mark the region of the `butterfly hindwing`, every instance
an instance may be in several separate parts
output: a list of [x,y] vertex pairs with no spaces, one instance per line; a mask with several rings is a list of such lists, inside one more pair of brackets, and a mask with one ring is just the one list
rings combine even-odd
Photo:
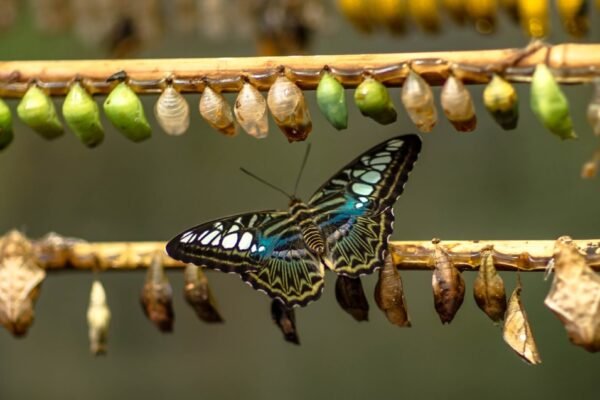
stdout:
[[327,243],[328,251],[325,261],[335,272],[350,276],[357,276],[370,273],[377,268],[382,267],[387,249],[387,243],[393,229],[393,206],[398,196],[402,193],[404,185],[420,151],[421,141],[417,135],[406,135],[391,139],[372,148],[350,163],[327,182],[314,194],[309,203],[315,215],[315,221],[323,233]]
[[303,242],[299,228],[294,224],[288,212],[258,212],[235,216],[206,223],[183,232],[167,243],[167,253],[174,259],[221,271],[237,273],[254,288],[262,290],[273,298],[277,298],[288,306],[304,305],[320,296],[323,286],[323,267],[320,261],[312,255]]

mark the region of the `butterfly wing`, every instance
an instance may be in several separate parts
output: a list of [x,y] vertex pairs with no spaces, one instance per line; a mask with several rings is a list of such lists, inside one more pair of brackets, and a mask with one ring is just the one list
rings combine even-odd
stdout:
[[178,235],[167,244],[166,250],[170,257],[180,261],[230,273],[237,273],[255,289],[264,291],[270,296],[278,299],[288,306],[303,305],[319,297],[323,287],[323,277],[324,273],[322,264],[306,247],[302,239],[300,230],[294,223],[288,212],[265,211],[238,215],[206,223],[187,230]]
[[393,230],[393,205],[401,193],[421,149],[420,137],[412,134],[396,137],[380,144],[369,150],[350,163],[327,182],[314,194],[309,203],[313,210],[316,222],[326,238],[328,253],[324,259],[328,267],[338,273],[353,277],[370,273],[384,264],[388,239]]

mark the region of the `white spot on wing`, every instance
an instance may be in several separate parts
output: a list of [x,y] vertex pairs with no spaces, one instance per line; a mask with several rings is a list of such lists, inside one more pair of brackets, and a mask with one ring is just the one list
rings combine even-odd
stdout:
[[384,171],[387,167],[387,165],[383,164],[378,164],[380,165],[376,165],[372,166],[372,168],[380,171]]
[[361,175],[366,171],[363,169],[357,169],[353,171],[352,176],[355,178],[361,177],[359,176]]
[[238,231],[240,229],[239,226],[240,225],[235,224],[233,225],[232,225],[230,229],[229,229],[227,233],[232,233]]
[[180,242],[184,243],[188,243],[190,239],[190,238],[193,234],[193,232],[188,232],[181,236],[180,241]]
[[238,244],[238,248],[241,250],[246,250],[251,247],[253,236],[252,234],[248,232],[244,232],[242,235]]
[[237,243],[238,239],[238,234],[236,233],[232,233],[234,234],[229,234],[223,238],[221,246],[226,249],[230,249],[234,247]]
[[354,183],[352,186],[352,191],[358,195],[366,196],[370,195],[373,191],[373,187],[369,185],[361,183]]
[[213,230],[201,240],[201,244],[206,245],[208,245],[218,234],[219,236],[219,231],[215,230]]
[[358,198],[360,202],[364,203],[368,202],[368,198],[363,196],[361,196]]
[[221,234],[218,234],[215,238],[211,243],[212,246],[218,246],[220,244],[221,238]]
[[256,244],[253,244],[251,247],[251,252],[254,253],[257,251],[257,247]]
[[260,245],[262,246],[258,247],[258,251],[261,252],[263,252],[265,250],[265,246]]
[[217,222],[214,224],[214,228],[222,231],[223,227],[223,224],[221,222]]
[[389,156],[381,156],[383,157],[378,157],[374,158],[370,161],[370,165],[382,164],[386,164],[390,163],[391,159],[391,157]]
[[367,172],[361,176],[361,180],[368,183],[374,184],[378,182],[381,178],[381,174],[379,172],[375,171],[369,171]]

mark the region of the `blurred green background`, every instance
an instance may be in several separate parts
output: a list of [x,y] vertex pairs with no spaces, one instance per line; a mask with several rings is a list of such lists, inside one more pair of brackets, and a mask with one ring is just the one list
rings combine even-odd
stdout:
[[[113,316],[107,357],[94,358],[89,354],[85,316],[93,274],[84,272],[50,273],[43,286],[33,327],[25,339],[15,340],[3,329],[0,333],[0,399],[214,398],[281,399],[390,398],[600,398],[597,381],[600,358],[570,344],[560,323],[542,304],[550,283],[540,274],[523,274],[523,298],[544,363],[537,367],[526,366],[502,341],[501,332],[477,309],[470,292],[474,274],[464,273],[468,290],[463,307],[451,325],[443,327],[434,311],[428,272],[403,272],[413,328],[401,330],[389,324],[371,301],[375,276],[362,279],[372,307],[369,323],[356,323],[336,305],[333,292],[334,276],[329,273],[322,299],[296,312],[301,347],[286,343],[270,318],[268,297],[252,290],[234,276],[210,272],[209,277],[226,323],[215,327],[200,322],[182,299],[182,271],[169,272],[175,295],[176,326],[174,334],[162,335],[143,316],[138,299],[144,276],[141,272],[101,274]],[[0,232],[20,227],[32,238],[52,231],[93,241],[165,240],[188,227],[213,218],[245,211],[286,207],[287,199],[238,172],[241,165],[285,188],[292,188],[306,144],[289,144],[271,120],[271,135],[260,142],[242,133],[232,140],[211,130],[196,112],[198,95],[187,96],[194,111],[189,134],[179,138],[167,137],[155,125],[151,110],[157,96],[146,96],[143,100],[154,128],[152,140],[134,145],[108,125],[105,143],[93,151],[83,147],[72,133],[50,144],[16,120],[16,140],[0,157]],[[519,85],[521,119],[517,131],[505,132],[493,123],[481,104],[482,87],[471,87],[480,123],[474,134],[457,134],[442,116],[433,133],[424,135],[423,153],[397,206],[394,239],[553,239],[566,234],[578,238],[599,238],[600,181],[579,179],[581,165],[599,144],[585,121],[585,108],[592,91],[588,86],[566,87],[579,140],[564,143],[541,128],[529,109],[528,85]],[[386,34],[360,35],[339,14],[332,14],[330,28],[316,36],[310,51],[316,54],[335,54],[518,47],[527,44],[519,29],[503,17],[497,34],[484,37],[445,21],[442,35],[434,36],[417,33],[398,38]],[[305,199],[340,167],[367,148],[390,137],[415,130],[400,106],[398,87],[390,90],[399,110],[399,122],[385,127],[360,116],[352,104],[348,131],[335,132],[318,112],[313,92],[306,92],[313,119],[313,150],[299,190]],[[105,56],[68,34],[44,35],[34,29],[29,13],[22,13],[14,29],[0,37],[0,56],[2,60],[100,58]],[[254,45],[250,40],[236,39],[212,42],[205,38],[169,35],[145,48],[138,57],[205,57],[254,55]],[[569,41],[554,17],[551,42]],[[598,40],[598,13],[595,9],[590,40]],[[509,291],[514,287],[515,274],[503,273]]]

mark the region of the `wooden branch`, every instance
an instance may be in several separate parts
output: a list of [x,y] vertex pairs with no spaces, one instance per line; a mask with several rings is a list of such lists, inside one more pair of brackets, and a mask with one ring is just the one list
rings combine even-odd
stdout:
[[388,86],[400,86],[411,67],[433,85],[441,85],[451,73],[458,75],[467,83],[484,83],[490,80],[490,72],[501,72],[511,81],[529,81],[535,64],[545,63],[555,70],[560,83],[580,83],[588,81],[600,72],[600,44],[563,44],[551,46],[536,42],[524,49],[511,49],[382,54],[299,56],[229,58],[179,59],[99,60],[27,61],[14,61],[0,62],[0,97],[21,97],[31,81],[35,81],[52,95],[65,95],[71,82],[77,79],[92,93],[108,93],[115,83],[106,80],[117,72],[124,71],[128,77],[130,86],[138,93],[157,93],[163,89],[166,78],[172,78],[174,87],[183,92],[201,92],[207,83],[224,92],[235,92],[240,90],[245,78],[261,90],[267,90],[281,69],[303,89],[314,90],[326,65],[348,88],[356,87],[362,80],[365,73],[373,75]]
[[[69,269],[80,270],[130,270],[146,268],[150,265],[153,256],[158,253],[162,254],[164,266],[168,268],[180,268],[186,265],[168,257],[164,250],[165,242],[108,242],[90,243],[61,237],[56,234],[36,242],[37,254],[40,265],[49,271]],[[553,255],[555,240],[539,241],[518,241],[443,241],[439,244],[445,249],[456,266],[464,270],[475,270],[479,267],[481,251],[493,247],[494,262],[499,270],[540,272],[545,270]],[[393,259],[398,268],[404,270],[433,270],[434,246],[431,241],[394,241],[389,244]],[[600,238],[591,240],[579,240],[573,241],[585,255],[587,264],[594,269],[600,271]]]

